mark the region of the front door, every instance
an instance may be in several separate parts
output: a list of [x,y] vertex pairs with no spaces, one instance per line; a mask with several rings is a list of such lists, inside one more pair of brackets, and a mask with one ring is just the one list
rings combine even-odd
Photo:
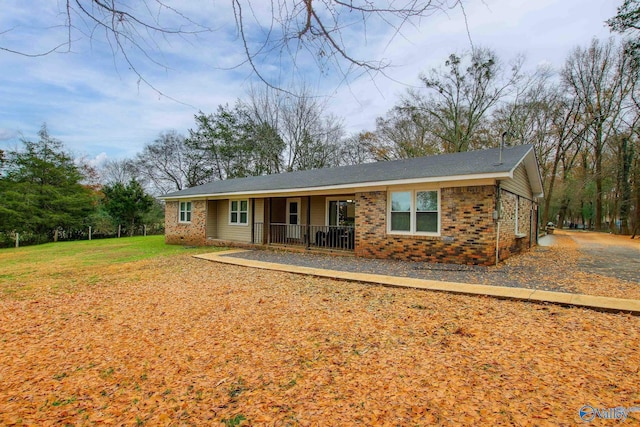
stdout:
[[301,235],[300,224],[300,209],[301,205],[300,198],[288,198],[287,201],[287,227],[286,237],[289,239],[300,239]]

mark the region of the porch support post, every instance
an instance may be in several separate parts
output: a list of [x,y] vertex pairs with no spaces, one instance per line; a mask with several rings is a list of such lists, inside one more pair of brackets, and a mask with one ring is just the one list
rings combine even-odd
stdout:
[[255,245],[255,199],[250,197],[249,202],[251,205],[251,243]]
[[306,230],[306,246],[308,250],[310,247],[311,240],[310,239],[310,234],[311,206],[311,196],[307,196],[307,209]]
[[267,245],[271,244],[271,229],[272,207],[272,199],[271,197],[266,201],[268,202],[267,217],[265,223],[267,235]]

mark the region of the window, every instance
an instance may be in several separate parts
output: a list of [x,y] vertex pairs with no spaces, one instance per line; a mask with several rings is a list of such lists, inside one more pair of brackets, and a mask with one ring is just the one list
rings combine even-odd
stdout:
[[411,232],[411,192],[406,192],[393,192],[391,198],[391,231],[400,231]]
[[427,232],[438,233],[438,191],[418,191],[416,194],[416,232]]
[[248,200],[230,200],[230,224],[244,225],[248,224]]
[[389,231],[407,234],[435,234],[439,233],[439,191],[435,190],[427,191],[419,190],[421,191],[407,191],[391,192],[390,203],[390,214]]
[[187,223],[191,222],[192,206],[191,202],[180,202],[179,207],[179,222],[186,223]]
[[333,198],[327,198],[327,225],[332,226],[339,226],[343,227],[348,226],[354,226],[355,222],[355,201],[351,199]]

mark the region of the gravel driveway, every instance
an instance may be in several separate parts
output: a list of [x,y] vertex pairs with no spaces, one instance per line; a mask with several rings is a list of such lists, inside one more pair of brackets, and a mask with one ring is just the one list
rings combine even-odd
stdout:
[[584,255],[578,263],[578,266],[590,272],[600,274],[604,276],[640,283],[640,239],[632,240],[627,236],[613,236],[603,233],[581,232],[571,232],[567,234],[578,244],[578,250]]

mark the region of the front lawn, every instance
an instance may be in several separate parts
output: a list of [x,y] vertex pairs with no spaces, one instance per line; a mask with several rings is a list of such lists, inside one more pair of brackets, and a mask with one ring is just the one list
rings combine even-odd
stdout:
[[0,249],[0,294],[8,295],[18,298],[26,298],[40,292],[70,292],[84,285],[93,285],[108,277],[109,272],[130,268],[132,263],[145,259],[189,253],[215,252],[216,248],[195,248],[164,244],[164,236],[147,236],[145,237],[130,237],[115,239],[104,239],[87,241],[61,242],[17,248]]
[[[0,425],[176,425],[266,425],[270,426],[363,425],[418,426],[427,425],[572,425],[580,422],[579,409],[585,405],[601,408],[640,406],[639,375],[640,317],[589,310],[408,289],[390,288],[225,265],[192,258],[189,254],[202,250],[167,247],[148,241],[128,247],[99,248],[108,242],[89,243],[27,248],[17,256],[9,250],[0,251],[4,289],[17,289],[0,296]],[[640,422],[639,413],[630,413],[627,425]]]

